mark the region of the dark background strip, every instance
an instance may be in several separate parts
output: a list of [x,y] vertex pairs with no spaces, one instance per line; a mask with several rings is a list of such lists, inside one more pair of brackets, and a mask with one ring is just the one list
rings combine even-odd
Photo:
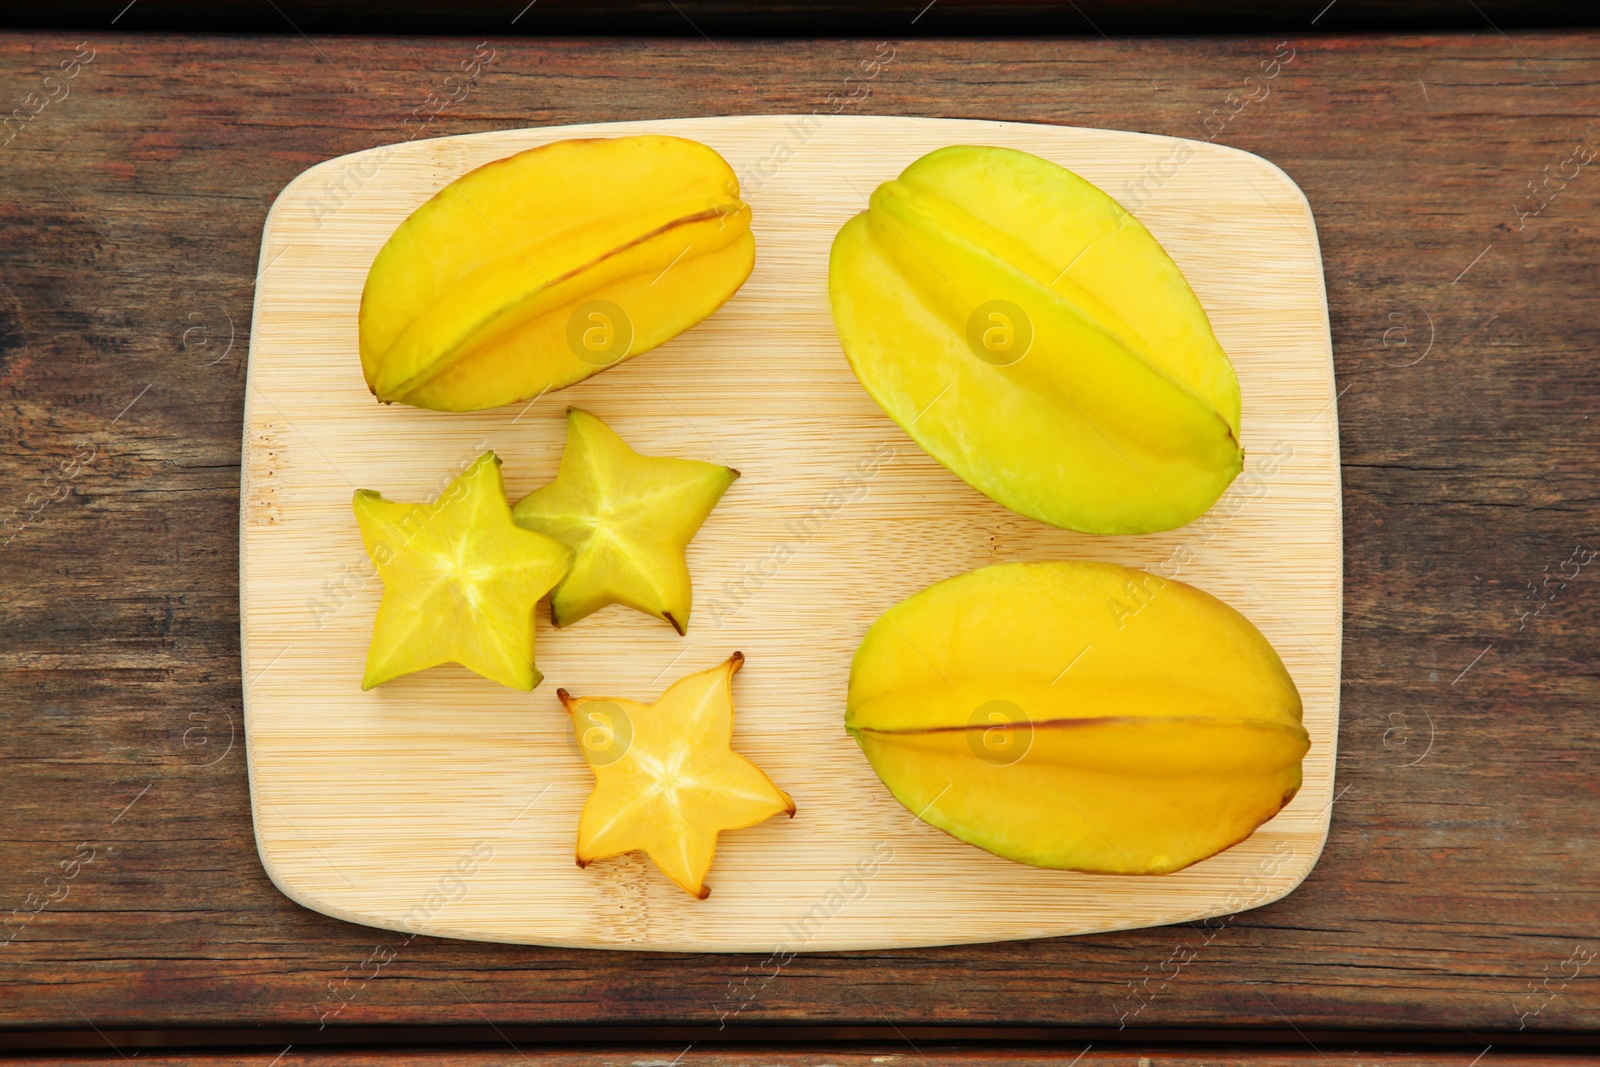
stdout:
[[268,0],[67,0],[58,4],[6,4],[0,27],[187,31],[372,33],[376,34],[673,35],[758,35],[833,36],[860,34],[983,35],[1027,33],[1070,34],[1188,34],[1552,28],[1600,25],[1600,4],[1589,0],[1169,0],[757,0],[452,0]]
[[[913,1049],[900,1036],[872,1043],[835,1043],[814,1038],[779,1049],[766,1044],[694,1044],[681,1040],[628,1045],[613,1038],[600,1044],[542,1045],[515,1035],[497,1034],[478,1044],[462,1044],[460,1034],[446,1045],[437,1034],[413,1033],[407,1047],[393,1047],[380,1039],[363,1047],[326,1047],[327,1038],[297,1042],[280,1035],[259,1044],[197,1046],[192,1033],[166,1034],[144,1044],[119,1035],[116,1047],[77,1045],[78,1051],[41,1051],[6,1060],[15,1067],[72,1067],[127,1062],[143,1067],[396,1067],[896,1067],[1306,1067],[1585,1067],[1594,1060],[1578,1049],[1532,1051],[1485,1044],[1427,1046],[1319,1044],[1314,1052],[1303,1043],[1189,1046],[1170,1043],[1094,1043],[1072,1038],[1045,1045],[946,1043],[917,1043]],[[157,1047],[160,1038],[176,1038],[165,1049]]]

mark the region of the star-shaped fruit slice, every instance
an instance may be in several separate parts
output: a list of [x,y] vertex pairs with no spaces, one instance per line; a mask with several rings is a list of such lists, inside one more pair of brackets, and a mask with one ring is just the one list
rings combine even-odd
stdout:
[[534,607],[566,572],[571,561],[570,549],[550,537],[518,527],[512,519],[497,455],[486,451],[432,503],[410,504],[388,501],[373,490],[357,490],[353,505],[366,549],[384,585],[361,688],[367,690],[402,675],[452,661],[514,689],[531,690],[543,677],[534,665]]
[[579,745],[597,780],[580,817],[576,856],[580,868],[598,860],[642,849],[670,879],[699,899],[710,894],[704,883],[720,832],[756,825],[779,812],[794,816],[796,804],[756,766],[730,749],[733,714],[730,678],[743,665],[743,653],[736,652],[722,665],[678,679],[653,705],[620,698],[574,698],[563,689],[557,692],[572,718]]
[[729,485],[739,476],[736,470],[709,462],[640,455],[592,413],[574,408],[568,410],[568,437],[556,481],[517,502],[513,514],[520,525],[558,539],[576,552],[572,569],[552,594],[551,607],[554,625],[564,627],[607,605],[619,603],[667,621],[681,634],[686,632],[693,594],[684,550]]

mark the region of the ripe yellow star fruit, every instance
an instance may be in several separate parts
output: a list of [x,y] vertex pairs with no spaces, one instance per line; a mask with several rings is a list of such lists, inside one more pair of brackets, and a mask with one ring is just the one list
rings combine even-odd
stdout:
[[930,153],[872,192],[868,209],[850,219],[836,236],[830,257],[829,290],[837,334],[854,372],[882,409],[933,457],[984,494],[1016,512],[1062,527],[1097,534],[1140,534],[1179,527],[1206,511],[1243,467],[1237,376],[1199,301],[1175,263],[1145,227],[1110,196],[1063,167],[1018,150],[957,145]]
[[868,631],[852,661],[845,723],[881,779],[904,806],[934,826],[997,855],[1036,866],[1113,874],[1163,874],[1181,869],[1239,843],[1292,799],[1301,785],[1301,762],[1309,747],[1298,689],[1267,639],[1237,611],[1192,585],[1115,565],[1088,561],[991,565],[938,583],[891,607]]
[[372,490],[356,490],[354,508],[365,547],[384,585],[361,686],[365,691],[399,676],[453,661],[487,678],[516,689],[532,690],[542,677],[534,662],[534,610],[537,602],[561,579],[571,564],[571,550],[554,539],[514,525],[497,455],[486,451],[432,503],[412,504],[389,501]]
[[556,481],[524,497],[512,508],[516,523],[555,538],[575,550],[573,566],[551,595],[552,618],[559,628],[570,624],[605,606],[619,603],[669,622],[681,635],[687,631],[692,599],[691,577],[685,558],[686,547],[739,471],[704,461],[640,455],[594,414],[575,408],[568,410],[568,437]]
[[491,408],[563,387],[656,347],[711,315],[745,282],[755,262],[749,207],[740,199],[737,178],[722,157],[704,144],[674,136],[646,135],[558,141],[486,164],[449,183],[404,220],[380,250],[365,282],[359,316],[359,351],[366,384],[379,400],[448,411]]
[[633,851],[644,851],[660,870],[687,892],[703,900],[710,892],[704,880],[713,860],[719,833],[749,827],[780,813],[795,815],[795,802],[750,761],[730,750],[733,715],[731,679],[745,661],[737,651],[721,665],[678,679],[653,705],[615,697],[574,697],[562,688],[557,694],[570,714],[582,753],[595,776],[595,787],[581,812],[576,849],[578,866]]

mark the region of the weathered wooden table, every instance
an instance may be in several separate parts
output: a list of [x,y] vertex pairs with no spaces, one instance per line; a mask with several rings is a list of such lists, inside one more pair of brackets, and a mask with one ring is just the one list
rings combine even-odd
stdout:
[[[1590,1044],[1600,1033],[1600,720],[1596,625],[1600,275],[1600,33],[1430,36],[1289,38],[1295,57],[1247,104],[1245,82],[1281,39],[892,40],[895,60],[863,84],[859,69],[878,41],[491,39],[494,57],[463,95],[457,69],[479,40],[13,35],[0,39],[0,101],[14,110],[0,139],[0,541],[0,1041],[90,1049],[99,1063],[142,1044],[257,1044],[257,1051],[214,1061],[291,1064],[318,1040],[497,1041],[458,1062],[518,1062],[504,1041],[648,1040],[691,1063],[747,1062],[709,1042],[857,1037],[887,1056],[973,1057],[939,1045],[966,1036],[1043,1039],[1088,1063],[1134,1060],[1133,1042],[1276,1040],[1282,1052],[1143,1051],[1155,1063],[1274,1062],[1319,1051],[1342,1065],[1372,1056],[1335,1047],[1433,1041],[1457,1049],[1385,1062],[1520,1063],[1516,1046]],[[1185,926],[1073,939],[938,950],[800,956],[780,969],[743,957],[578,952],[419,939],[348,925],[298,908],[269,885],[254,852],[241,747],[237,563],[241,402],[259,232],[274,195],[304,167],[340,153],[413,136],[608,119],[827,110],[998,118],[1212,137],[1275,160],[1305,189],[1320,224],[1339,377],[1347,557],[1343,723],[1332,833],[1320,865],[1294,895],[1210,930]],[[799,1052],[761,1055],[763,1063],[820,1063]],[[824,1062],[880,1063],[860,1050]]]

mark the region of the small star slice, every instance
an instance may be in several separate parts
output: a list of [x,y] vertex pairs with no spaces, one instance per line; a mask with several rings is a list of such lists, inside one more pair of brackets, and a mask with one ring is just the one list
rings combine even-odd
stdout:
[[399,676],[452,661],[513,689],[532,690],[543,677],[534,665],[534,607],[568,570],[572,551],[550,537],[518,527],[512,520],[497,455],[486,451],[432,503],[408,504],[389,501],[373,490],[357,490],[353,505],[366,549],[384,584],[361,688],[367,690]]
[[568,437],[556,481],[517,502],[513,513],[518,524],[553,537],[575,550],[572,572],[555,588],[550,605],[556,627],[568,626],[602,607],[619,603],[667,621],[681,634],[686,633],[692,597],[690,575],[684,554],[689,543],[738,472],[715,463],[638,454],[595,415],[576,408],[568,410]]
[[619,698],[574,698],[563,689],[557,692],[572,718],[579,745],[597,780],[580,816],[576,855],[580,868],[600,859],[641,850],[675,883],[701,900],[710,893],[704,882],[721,832],[755,825],[778,813],[795,814],[795,803],[754,764],[730,750],[733,713],[730,678],[743,665],[743,654],[736,652],[721,665],[679,679],[652,705]]

